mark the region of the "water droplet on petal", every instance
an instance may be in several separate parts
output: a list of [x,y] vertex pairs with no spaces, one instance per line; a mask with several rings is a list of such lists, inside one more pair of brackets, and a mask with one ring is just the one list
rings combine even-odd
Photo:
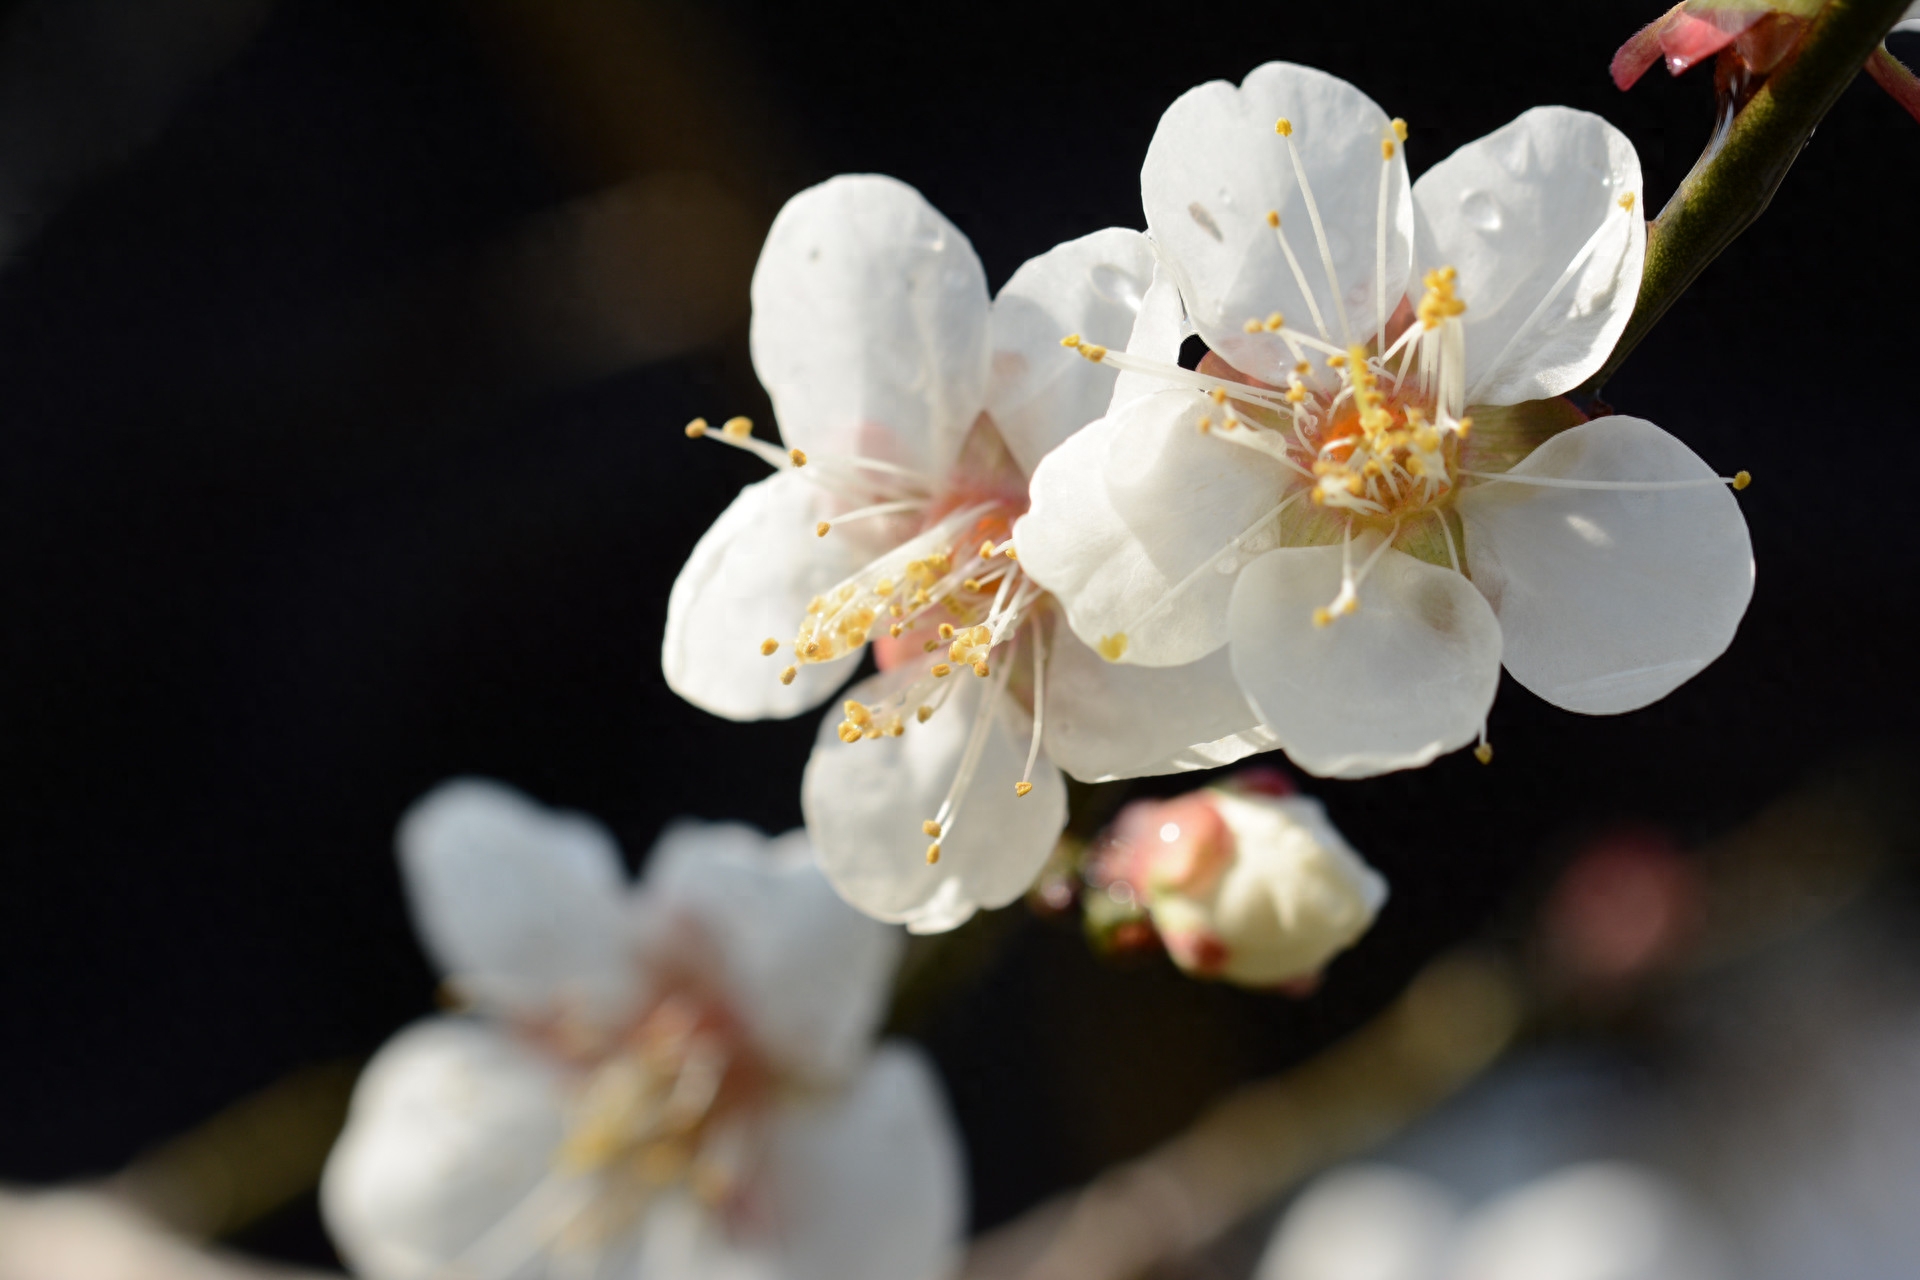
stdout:
[[1491,195],[1483,191],[1471,191],[1461,198],[1461,216],[1471,226],[1482,231],[1496,231],[1500,229],[1503,221],[1500,207]]
[[1089,273],[1089,284],[1092,290],[1103,299],[1137,312],[1144,301],[1141,283],[1113,264],[1103,263],[1093,267]]

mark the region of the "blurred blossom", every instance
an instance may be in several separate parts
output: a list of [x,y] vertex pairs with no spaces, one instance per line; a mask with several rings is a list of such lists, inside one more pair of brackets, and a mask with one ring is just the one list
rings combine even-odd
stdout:
[[1193,326],[1211,350],[1195,372],[1176,366],[1180,325],[1138,330],[1123,353],[1081,342],[1081,354],[1124,371],[1109,413],[1048,456],[1032,478],[1032,506],[1015,531],[1026,568],[1062,601],[1075,632],[1113,661],[1153,667],[1229,657],[1240,688],[1293,760],[1316,775],[1358,778],[1418,765],[1481,738],[1503,666],[1518,682],[1559,707],[1597,715],[1633,710],[1665,696],[1726,650],[1752,593],[1753,565],[1745,519],[1722,479],[1676,437],[1639,418],[1587,420],[1563,399],[1605,363],[1635,306],[1645,248],[1639,159],[1627,138],[1598,117],[1561,107],[1537,108],[1436,165],[1410,187],[1402,147],[1406,128],[1351,85],[1310,68],[1273,62],[1237,86],[1215,81],[1185,93],[1162,117],[1141,175],[1148,225]]
[[1666,832],[1648,828],[1629,828],[1598,837],[1582,849],[1563,872],[1542,909],[1541,928],[1552,964],[1578,983],[1612,987],[1638,979],[1673,961],[1699,933],[1704,913],[1704,887],[1699,873]]
[[1513,1189],[1471,1214],[1460,1214],[1446,1188],[1421,1176],[1385,1167],[1337,1171],[1304,1191],[1280,1223],[1257,1272],[1257,1280],[1731,1280],[1720,1238],[1673,1186],[1647,1170],[1625,1163],[1596,1163],[1566,1168]]
[[1169,801],[1136,801],[1121,812],[1095,854],[1106,893],[1125,885],[1127,899],[1144,907],[1170,956],[1188,973],[1259,988],[1312,983],[1330,958],[1354,943],[1370,926],[1387,893],[1386,883],[1344,840],[1317,799],[1289,794],[1280,776],[1263,772],[1229,785],[1203,789]]
[[832,698],[871,643],[880,671],[853,688],[823,723],[802,786],[809,831],[826,874],[846,899],[876,917],[934,933],[1017,897],[1032,884],[1067,818],[1063,770],[1086,781],[1217,766],[1273,744],[1233,682],[1223,654],[1175,671],[1112,668],[1053,619],[1050,597],[1029,577],[1008,533],[1027,504],[1027,475],[1048,451],[1103,410],[1111,388],[1107,373],[1061,356],[1058,337],[1070,329],[1116,344],[1166,312],[1171,286],[1152,285],[1154,252],[1144,235],[1112,228],[1066,243],[1025,264],[990,303],[981,266],[966,238],[909,186],[881,176],[842,176],[797,195],[776,218],[752,280],[754,366],[772,399],[784,447],[754,437],[746,419],[689,425],[688,434],[749,449],[778,469],[745,489],[696,546],[671,593],[661,662],[669,685],[699,707],[737,720],[793,716]]
[[638,1274],[659,1277],[753,1276],[777,1280],[918,1280],[943,1273],[956,1252],[962,1221],[960,1154],[932,1072],[915,1049],[872,1045],[898,950],[897,934],[846,909],[818,876],[800,833],[769,840],[740,825],[673,826],[654,847],[641,884],[629,885],[610,834],[584,816],[546,810],[495,783],[449,782],[417,804],[401,823],[399,853],[422,941],[472,1015],[432,1018],[399,1034],[369,1064],[322,1182],[322,1209],[343,1257],[376,1280]]

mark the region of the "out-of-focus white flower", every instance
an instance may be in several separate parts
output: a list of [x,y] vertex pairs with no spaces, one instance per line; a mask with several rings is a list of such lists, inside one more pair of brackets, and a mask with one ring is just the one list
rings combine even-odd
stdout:
[[89,1191],[61,1190],[31,1193],[0,1192],[0,1280],[329,1280],[321,1273],[252,1264],[236,1256],[196,1248],[147,1219],[144,1215],[104,1194]]
[[1087,781],[1212,766],[1272,745],[1219,654],[1178,672],[1115,671],[1050,618],[1050,603],[1007,543],[1012,523],[1027,507],[1027,476],[1047,451],[1107,408],[1112,377],[1063,355],[1057,340],[1068,328],[1114,344],[1128,341],[1152,284],[1153,251],[1143,235],[1113,228],[1064,244],[1024,265],[990,304],[982,270],[966,238],[911,188],[885,177],[840,177],[795,196],[774,222],[753,279],[752,347],[756,368],[774,403],[784,448],[753,437],[745,419],[689,432],[751,449],[779,471],[746,488],[699,542],[671,593],[662,662],[669,685],[698,706],[738,720],[798,714],[832,696],[870,643],[882,670],[852,689],[823,727],[803,784],[808,825],[823,868],[845,898],[874,916],[927,932],[945,929],[1027,890],[1066,820],[1063,769]]
[[1179,326],[1138,333],[1124,352],[1081,342],[1082,355],[1121,368],[1127,396],[1042,461],[1014,537],[1027,572],[1059,598],[1076,633],[1111,660],[1152,666],[1197,662],[1227,647],[1242,690],[1292,759],[1313,773],[1354,778],[1414,766],[1482,737],[1502,665],[1522,684],[1562,708],[1596,714],[1630,711],[1666,695],[1727,648],[1752,592],[1753,563],[1744,517],[1721,479],[1675,437],[1636,417],[1582,418],[1561,396],[1600,368],[1626,325],[1638,290],[1645,245],[1639,162],[1628,139],[1594,115],[1540,107],[1437,164],[1410,189],[1400,145],[1405,129],[1350,84],[1302,66],[1267,64],[1237,87],[1214,81],[1184,94],[1161,119],[1142,176],[1148,225],[1195,329],[1213,350],[1195,371],[1174,364]]
[[1387,896],[1387,884],[1347,843],[1316,799],[1232,785],[1205,788],[1167,801],[1135,801],[1120,812],[1096,854],[1106,878],[1125,881],[1136,901],[1145,907],[1168,954],[1188,973],[1254,987],[1277,987],[1315,978],[1329,961],[1365,933]]
[[1256,1273],[1257,1280],[1724,1280],[1729,1274],[1721,1241],[1676,1188],[1644,1168],[1622,1163],[1595,1163],[1566,1168],[1515,1189],[1469,1215],[1461,1215],[1447,1189],[1425,1177],[1390,1168],[1360,1167],[1330,1174],[1303,1193],[1280,1222]]
[[915,1050],[872,1045],[898,949],[898,934],[847,909],[817,874],[801,833],[770,840],[742,826],[680,824],[660,838],[638,887],[628,885],[614,840],[589,818],[546,810],[500,785],[465,780],[445,785],[420,801],[401,823],[400,852],[415,919],[428,951],[476,1015],[432,1018],[399,1034],[369,1064],[322,1182],[322,1210],[343,1256],[375,1280],[643,1275],[652,1280],[735,1277],[763,1280],[912,1280],[944,1274],[957,1250],[963,1221],[959,1152],[934,1076]]

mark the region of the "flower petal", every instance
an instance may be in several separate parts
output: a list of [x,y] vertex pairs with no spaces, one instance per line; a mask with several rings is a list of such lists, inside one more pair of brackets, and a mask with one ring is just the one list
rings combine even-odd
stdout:
[[1030,482],[1031,509],[1016,525],[1015,540],[1024,569],[1058,597],[1076,634],[1097,650],[1112,649],[1120,660],[1152,667],[1190,664],[1219,648],[1227,639],[1227,608],[1238,563],[1272,539],[1267,517],[1297,481],[1274,460],[1197,431],[1198,420],[1214,408],[1203,395],[1171,389],[1134,401],[1079,433],[1045,460]]
[[[1163,262],[1156,262],[1150,283],[1125,346],[1127,353],[1168,365],[1177,364],[1184,340],[1191,331],[1176,281]],[[1128,403],[1143,396],[1167,389],[1167,382],[1147,371],[1122,371],[1114,381],[1112,395],[1105,411],[1109,415]]]
[[865,918],[840,899],[818,870],[804,832],[798,830],[772,840],[742,824],[683,821],[670,826],[655,845],[646,866],[645,886],[667,910],[693,913],[715,945],[725,972],[717,974],[762,1048],[787,1070],[815,1080],[839,1078],[851,1072],[864,1056],[883,1015],[901,945],[899,931]]
[[910,186],[882,175],[842,175],[795,195],[775,219],[752,280],[751,347],[756,370],[771,397],[784,442],[811,452],[877,457],[937,474],[945,470],[984,403],[988,379],[989,303],[983,270],[967,238]]
[[[1383,165],[1381,144],[1394,138],[1387,115],[1359,89],[1321,71],[1286,63],[1269,63],[1251,72],[1239,88],[1218,80],[1185,92],[1162,116],[1142,171],[1142,194],[1150,232],[1174,271],[1196,326],[1208,345],[1244,373],[1280,385],[1295,358],[1277,336],[1244,333],[1244,322],[1279,310],[1294,328],[1313,331],[1309,302],[1265,217],[1274,210],[1334,342],[1344,342],[1342,310],[1353,341],[1367,341],[1378,327],[1377,296],[1389,317],[1405,293],[1414,222],[1402,147]],[[1276,135],[1276,121],[1287,118],[1326,236],[1341,296],[1337,307],[1286,140]],[[1390,177],[1384,278],[1378,281],[1379,203],[1383,167]]]
[[399,855],[416,927],[431,957],[462,993],[479,1002],[517,1012],[545,1012],[558,1003],[588,1014],[618,1008],[633,994],[626,874],[617,846],[606,829],[585,815],[547,809],[508,787],[476,778],[444,783],[408,809],[398,828]]
[[357,1274],[384,1280],[422,1280],[441,1273],[521,1204],[550,1176],[551,1156],[562,1138],[561,1080],[546,1060],[485,1023],[436,1017],[402,1031],[376,1054],[356,1085],[347,1124],[328,1159],[320,1185],[320,1206],[333,1242]]
[[902,1044],[880,1048],[850,1091],[829,1100],[804,1102],[783,1110],[774,1121],[767,1158],[766,1184],[779,1226],[777,1250],[785,1280],[936,1280],[951,1273],[964,1234],[965,1196],[962,1154],[939,1084],[923,1054]]
[[[793,683],[782,686],[778,676],[791,661],[790,642],[810,600],[857,572],[866,559],[860,538],[816,536],[817,523],[835,513],[834,498],[798,470],[781,472],[744,488],[698,542],[670,591],[661,665],[668,687],[703,710],[735,720],[789,717],[818,705],[851,676],[856,664],[848,660],[800,665]],[[762,655],[760,645],[769,637],[781,642],[772,656]]]
[[1279,1223],[1255,1274],[1262,1280],[1430,1280],[1441,1272],[1440,1262],[1447,1257],[1462,1215],[1446,1187],[1428,1177],[1382,1165],[1351,1165],[1318,1178],[1299,1195]]
[[1112,227],[1062,244],[1022,265],[997,296],[992,307],[993,355],[987,409],[1024,474],[1030,475],[1043,456],[1079,428],[1103,415],[1113,392],[1114,374],[1061,347],[1062,337],[1078,333],[1086,342],[1121,349],[1132,333],[1156,267],[1152,244],[1139,232]]
[[[1241,572],[1231,607],[1233,669],[1250,701],[1297,765],[1320,776],[1358,778],[1421,765],[1472,740],[1481,728],[1499,685],[1501,629],[1486,601],[1462,575],[1388,549],[1359,588],[1358,611],[1316,627],[1313,612],[1333,602],[1342,585],[1342,547],[1280,549],[1255,560]],[[1352,553],[1356,568],[1369,549],[1367,540],[1357,540]]]
[[1466,305],[1467,403],[1503,405],[1555,396],[1576,387],[1604,363],[1627,324],[1638,294],[1647,240],[1639,159],[1627,137],[1598,116],[1558,106],[1534,108],[1500,129],[1461,148],[1424,174],[1413,191],[1417,213],[1416,268],[1419,273],[1450,265],[1459,271],[1458,294]]
[[[1754,564],[1745,519],[1734,496],[1721,484],[1667,491],[1583,490],[1491,481],[1465,491],[1457,502],[1465,529],[1467,568],[1501,620],[1507,670],[1525,687],[1561,708],[1593,714],[1623,713],[1660,699],[1727,649],[1753,592]],[[1509,474],[1590,481],[1712,481],[1715,473],[1678,439],[1645,420],[1614,415],[1575,427],[1551,438]]]
[[1046,678],[1044,720],[1046,754],[1061,768],[1080,781],[1097,782],[1218,767],[1278,745],[1240,691],[1224,648],[1186,666],[1157,668],[1107,662],[1063,626],[1054,629]]
[[[1056,769],[1042,757],[1032,776],[1033,792],[1021,798],[1014,793],[1029,749],[1029,736],[1013,724],[1019,708],[1003,695],[998,706],[981,707],[990,683],[961,669],[947,678],[958,682],[939,711],[921,725],[910,714],[904,735],[845,743],[836,734],[837,714],[825,718],[803,778],[802,804],[821,867],[843,898],[868,914],[924,933],[953,928],[981,908],[1004,906],[1029,888],[1066,821],[1066,785]],[[942,837],[940,862],[929,866],[922,855],[930,842],[921,825],[934,817],[957,774],[977,714],[994,717],[957,820]],[[923,673],[916,665],[873,676],[848,691],[851,698],[871,705],[909,684]]]

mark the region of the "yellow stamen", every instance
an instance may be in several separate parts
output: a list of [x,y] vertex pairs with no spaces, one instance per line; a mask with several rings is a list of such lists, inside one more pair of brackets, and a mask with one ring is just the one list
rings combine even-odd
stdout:
[[1750,485],[1752,477],[1746,469],[1737,472],[1732,481],[1732,487],[1736,490],[1742,490]]
[[764,656],[770,656],[780,649],[780,643],[777,639],[771,638],[767,638],[760,644],[760,653]]
[[1033,785],[1027,781],[1020,781],[1015,784],[1016,797],[1024,797],[1032,791]]
[[797,674],[797,666],[789,665],[782,670],[779,677],[781,685],[791,685]]
[[825,521],[821,521],[816,525],[815,532],[817,537],[824,537],[830,530],[831,526],[829,522]]
[[942,834],[941,825],[936,821],[930,819],[924,821],[922,825],[923,834],[936,839]]
[[941,853],[941,846],[937,841],[928,846],[925,857],[928,865],[932,865],[937,864],[940,859]]
[[753,427],[751,420],[743,416],[737,416],[728,420],[722,427],[724,434],[733,439],[742,439],[751,435]]
[[1290,120],[1283,117],[1278,120],[1275,127],[1276,133],[1282,136],[1290,137],[1293,132],[1293,126]]
[[683,431],[689,439],[697,439],[702,437],[709,431],[709,423],[703,418],[696,418],[687,424]]
[[1100,638],[1096,647],[1100,655],[1109,662],[1117,662],[1126,652],[1128,645],[1128,638],[1125,633],[1114,633]]
[[1493,758],[1493,749],[1490,743],[1483,742],[1475,748],[1473,754],[1476,760],[1483,765],[1489,765]]
[[1408,136],[1408,124],[1403,118],[1394,118],[1391,122],[1391,127],[1398,141],[1405,142]]
[[801,449],[794,448],[789,450],[789,456],[791,461],[795,467],[804,467],[807,463],[807,456]]
[[931,669],[931,674],[938,678],[943,678],[951,673],[951,667],[945,663],[936,663]]
[[1631,212],[1634,207],[1636,199],[1636,193],[1629,191],[1619,198],[1618,203],[1621,208],[1626,211]]

